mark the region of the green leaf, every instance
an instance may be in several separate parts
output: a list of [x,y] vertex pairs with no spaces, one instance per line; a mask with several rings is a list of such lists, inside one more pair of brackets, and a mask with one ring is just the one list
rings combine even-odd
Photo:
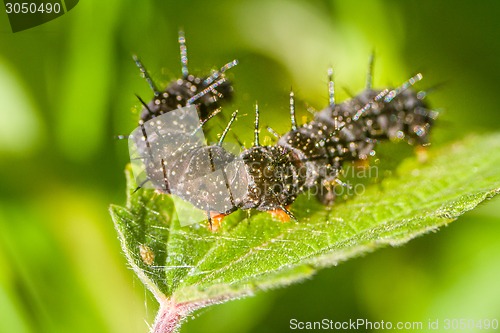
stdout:
[[286,285],[311,276],[317,269],[334,265],[350,258],[387,245],[400,245],[421,234],[436,230],[500,192],[500,134],[488,136],[475,137],[438,149],[429,151],[429,160],[422,164],[415,158],[406,159],[392,174],[377,185],[368,186],[365,192],[340,203],[330,209],[304,197],[300,198],[292,207],[300,222],[280,223],[264,212],[236,212],[225,218],[221,229],[215,232],[211,231],[204,225],[180,226],[176,218],[172,198],[146,190],[133,193],[136,185],[129,168],[127,169],[128,195],[126,207],[112,205],[110,210],[125,253],[130,264],[140,278],[161,303],[154,332],[173,332],[185,315],[197,308],[251,294],[259,290]]

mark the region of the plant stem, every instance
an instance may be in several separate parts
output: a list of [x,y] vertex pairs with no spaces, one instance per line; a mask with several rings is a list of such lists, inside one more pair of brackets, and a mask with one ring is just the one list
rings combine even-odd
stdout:
[[165,300],[162,302],[160,302],[160,307],[153,326],[151,332],[152,333],[171,333],[176,332],[179,327],[182,320],[186,317],[188,313],[193,310],[186,304],[177,304],[170,300]]
[[154,323],[150,333],[173,333],[177,332],[183,320],[187,318],[188,315],[194,311],[210,305],[221,303],[225,302],[229,300],[244,296],[244,294],[238,295],[226,295],[213,299],[209,299],[198,301],[179,303],[172,299],[156,297],[160,304],[160,307]]

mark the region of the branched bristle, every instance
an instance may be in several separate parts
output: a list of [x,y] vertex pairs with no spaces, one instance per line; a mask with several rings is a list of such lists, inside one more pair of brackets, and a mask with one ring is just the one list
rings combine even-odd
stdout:
[[189,74],[188,65],[188,60],[187,51],[186,40],[184,32],[180,29],[178,36],[178,40],[180,48],[181,65],[181,69],[183,77],[187,78]]
[[187,105],[192,104],[197,100],[205,95],[209,92],[214,92],[216,88],[224,82],[226,81],[226,78],[222,77],[222,78],[214,82],[209,86],[203,90],[199,93],[189,99],[188,98]]
[[210,84],[215,80],[219,78],[220,76],[224,74],[224,72],[238,65],[238,60],[234,60],[226,64],[219,69],[221,70],[216,71],[210,76],[204,80],[205,85],[206,84]]
[[[373,98],[373,100],[364,105],[361,109],[360,108],[352,118],[353,121],[357,121],[366,114],[366,112],[372,108],[373,104],[381,100],[385,96],[389,93],[389,89],[383,89],[378,95]],[[340,126],[338,123],[338,118],[334,116],[335,126],[335,130],[326,137],[318,141],[315,146],[319,146],[326,143],[332,138],[336,136],[348,123],[344,121]]]
[[148,72],[140,60],[137,55],[133,55],[132,57],[140,71],[141,71],[142,76],[143,76],[149,85],[155,96],[159,96],[161,94],[160,93],[150,76]]
[[335,105],[335,93],[333,75],[333,68],[329,68],[327,73],[328,75],[328,89],[329,103],[330,107],[336,106]]
[[397,88],[391,91],[385,96],[384,101],[386,103],[390,102],[397,96],[402,92],[406,90],[410,87],[417,83],[418,81],[422,80],[423,76],[421,73],[419,73],[412,77]]
[[373,81],[373,73],[374,63],[374,59],[375,55],[373,50],[370,56],[366,81],[366,89],[372,89]]
[[295,131],[297,129],[295,111],[294,94],[292,90],[290,93],[290,111],[291,125],[291,129]]
[[144,101],[139,95],[135,94],[135,95],[141,103],[143,106],[149,113],[154,115],[154,114],[148,106]]
[[219,108],[215,110],[214,110],[207,118],[201,121],[197,128],[192,131],[191,134],[191,135],[195,135],[198,131],[202,129],[203,125],[206,123],[216,115],[221,112],[221,109]]
[[227,134],[230,129],[231,126],[235,120],[237,116],[238,112],[238,110],[234,111],[236,112],[233,112],[232,116],[226,127],[221,135],[221,136],[217,145],[220,146],[222,145],[223,141],[225,138]]
[[280,139],[281,135],[280,135],[273,129],[269,126],[266,127],[266,128],[268,131],[269,132],[275,137],[278,139]]
[[255,117],[254,136],[254,146],[256,147],[260,146],[259,139],[259,132],[260,134],[259,125],[259,110],[258,105],[256,102],[255,109]]
[[361,109],[359,109],[353,117],[352,119],[355,121],[359,120],[359,118],[363,116],[373,105],[373,104],[377,102],[381,99],[388,95],[389,91],[388,89],[384,89],[371,101],[363,106]]

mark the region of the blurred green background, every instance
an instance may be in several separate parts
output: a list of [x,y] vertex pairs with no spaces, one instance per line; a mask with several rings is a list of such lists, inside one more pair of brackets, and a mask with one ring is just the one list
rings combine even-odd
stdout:
[[[322,108],[327,104],[326,68],[334,66],[338,101],[363,89],[369,54],[375,49],[375,87],[398,84],[420,70],[424,75],[422,89],[444,84],[429,96],[430,103],[442,112],[432,140],[437,146],[464,135],[499,130],[500,52],[500,1],[352,1],[260,0],[178,1],[86,0],[57,20],[23,32],[11,33],[5,12],[0,15],[0,332],[146,332],[158,306],[125,263],[107,208],[110,203],[123,204],[125,199],[123,170],[128,160],[127,142],[112,139],[116,134],[127,134],[136,126],[138,105],[134,93],[150,99],[151,94],[130,57],[137,52],[157,82],[165,84],[181,75],[176,32],[183,27],[187,36],[190,71],[202,74],[237,57],[241,64],[229,72],[235,83],[235,101],[223,109],[227,117],[236,107],[250,116],[240,118],[233,130],[244,140],[250,141],[253,104],[259,101],[263,122],[281,132],[287,131],[288,93],[291,85],[296,93],[299,120],[307,116],[306,107]],[[200,311],[180,332],[289,332],[289,319],[309,321],[325,319],[344,320],[363,318],[373,321],[423,321],[450,318],[500,318],[500,201],[496,198],[437,233],[421,237],[400,248],[388,248],[323,271],[310,281]],[[216,134],[223,122],[212,122]]]

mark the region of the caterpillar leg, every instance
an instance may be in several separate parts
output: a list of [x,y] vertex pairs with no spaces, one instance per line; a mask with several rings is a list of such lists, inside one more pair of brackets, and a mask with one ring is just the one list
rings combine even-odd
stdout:
[[288,222],[292,219],[296,220],[292,213],[289,210],[289,206],[281,208],[280,208],[268,211],[271,215],[279,220],[284,223],[287,222]]
[[209,228],[211,231],[215,231],[219,230],[222,224],[222,222],[223,218],[227,215],[216,212],[211,211],[210,213],[209,211],[209,220],[208,218],[209,224]]
[[366,169],[370,167],[370,163],[368,159],[357,159],[359,160],[355,160],[353,163],[354,168],[364,170],[362,169]]
[[323,204],[327,206],[332,206],[334,203],[336,195],[335,192],[335,188],[334,190],[335,185],[333,181],[325,181],[319,186],[319,190],[318,190],[316,195],[318,200]]
[[424,163],[428,161],[428,150],[426,146],[421,145],[417,145],[415,148],[415,152],[418,160],[420,163]]

